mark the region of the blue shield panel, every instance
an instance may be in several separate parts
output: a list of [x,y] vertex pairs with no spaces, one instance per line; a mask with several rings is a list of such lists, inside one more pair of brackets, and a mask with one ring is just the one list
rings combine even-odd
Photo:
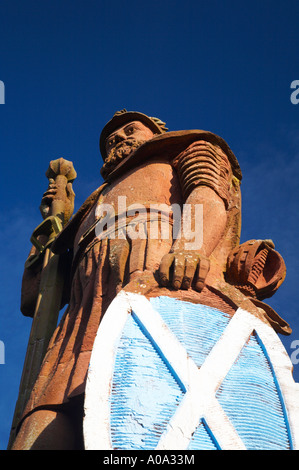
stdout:
[[233,317],[215,308],[162,296],[148,300],[141,296],[123,293],[116,303],[109,308],[100,327],[92,357],[87,392],[85,435],[87,448],[104,448],[128,450],[179,449],[198,450],[209,449],[288,450],[295,447],[288,415],[287,404],[279,382],[279,370],[267,350],[270,337],[277,342],[277,338],[272,329],[246,311],[237,311]]

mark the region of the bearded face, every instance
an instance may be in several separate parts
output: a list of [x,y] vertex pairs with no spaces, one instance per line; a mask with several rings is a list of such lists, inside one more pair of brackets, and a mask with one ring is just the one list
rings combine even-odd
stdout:
[[110,151],[103,165],[102,173],[106,175],[110,173],[120,162],[128,156],[145,142],[145,140],[130,139],[124,142],[121,142]]
[[118,129],[114,133],[110,135],[106,142],[106,149],[107,157],[102,169],[102,175],[105,177],[124,159],[132,153],[144,143],[152,138],[154,134],[151,130],[142,123],[138,121],[133,121]]

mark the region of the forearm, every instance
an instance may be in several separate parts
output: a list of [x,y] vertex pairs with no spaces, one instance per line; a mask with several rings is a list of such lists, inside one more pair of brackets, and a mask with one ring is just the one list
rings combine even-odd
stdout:
[[[181,229],[178,237],[174,242],[170,253],[163,257],[160,266],[160,275],[161,285],[167,285],[170,281],[170,267],[173,266],[172,285],[175,289],[187,289],[193,284],[195,289],[199,291],[204,287],[205,280],[210,268],[210,256],[221,240],[227,223],[227,209],[229,205],[229,192],[231,176],[231,168],[227,157],[220,148],[205,141],[199,141],[192,144],[174,159],[173,165],[177,172],[180,180],[184,202],[181,220]],[[174,226],[174,232],[177,233],[177,226]]]
[[199,186],[193,190],[187,198],[183,208],[181,220],[181,230],[179,236],[174,242],[172,251],[185,250],[190,250],[203,255],[209,257],[219,242],[226,226],[227,218],[227,214],[224,202],[212,188],[205,186]]
[[[76,175],[72,163],[63,159],[59,159],[51,162],[47,174],[49,178],[49,185],[42,198],[40,209],[43,218],[47,219],[50,215],[54,215],[61,220],[62,225],[66,224],[72,215],[74,208],[74,199],[75,195],[72,188],[72,182]],[[38,296],[40,289],[41,274],[43,266],[43,257],[37,248],[33,246],[32,247],[26,262],[35,257],[34,263],[30,263],[29,267],[25,266],[22,282],[21,295],[21,311],[24,315],[33,317]],[[60,269],[65,269],[65,275],[67,280],[70,271],[69,262],[69,256],[67,253],[60,263]],[[48,235],[39,235],[37,238],[41,245],[45,246],[49,239],[49,232]],[[68,297],[68,292],[64,292],[63,299],[63,303]],[[67,281],[64,285],[68,286]]]

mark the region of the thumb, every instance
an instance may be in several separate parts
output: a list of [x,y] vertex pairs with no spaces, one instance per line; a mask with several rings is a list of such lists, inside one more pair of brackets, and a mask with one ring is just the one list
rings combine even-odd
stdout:
[[68,184],[67,182],[66,189],[67,197],[71,200],[73,200],[75,196],[75,194],[73,190],[72,184],[70,181]]

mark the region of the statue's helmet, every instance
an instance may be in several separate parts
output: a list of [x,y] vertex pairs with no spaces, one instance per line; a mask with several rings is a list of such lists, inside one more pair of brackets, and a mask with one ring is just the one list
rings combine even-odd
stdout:
[[121,127],[127,123],[134,121],[140,121],[153,131],[153,133],[158,135],[167,132],[168,129],[165,127],[165,123],[158,118],[148,116],[142,113],[134,111],[128,111],[124,109],[116,112],[113,117],[104,127],[101,133],[100,138],[99,144],[102,157],[103,157],[104,162],[107,157],[106,150],[106,140],[112,132]]

